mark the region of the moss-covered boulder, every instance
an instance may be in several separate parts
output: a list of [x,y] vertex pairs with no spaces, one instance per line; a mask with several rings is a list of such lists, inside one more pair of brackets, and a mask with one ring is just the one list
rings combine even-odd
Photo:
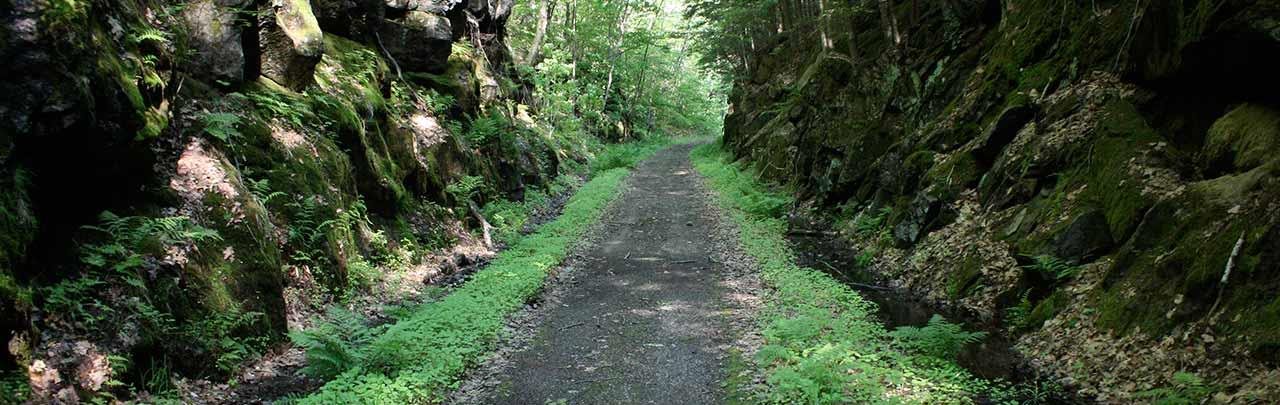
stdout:
[[268,4],[264,4],[260,21],[260,69],[262,75],[284,86],[294,90],[303,90],[314,81],[313,76],[315,65],[319,62],[324,50],[323,35],[308,0],[271,0]]
[[1184,323],[1212,316],[1220,320],[1216,328],[1226,334],[1233,334],[1259,350],[1254,353],[1274,361],[1280,337],[1275,331],[1275,319],[1259,316],[1275,298],[1275,287],[1280,284],[1280,269],[1276,263],[1261,260],[1277,242],[1274,227],[1279,219],[1271,203],[1280,194],[1280,168],[1273,163],[1242,174],[1225,176],[1192,184],[1183,196],[1154,205],[1144,216],[1134,235],[1118,254],[1097,297],[1100,324],[1125,333],[1137,331],[1157,335],[1168,333]]
[[234,85],[244,80],[245,55],[242,43],[242,33],[245,24],[241,20],[239,15],[248,4],[248,0],[199,0],[188,3],[180,12],[189,44],[194,55],[186,59],[187,70],[198,77],[210,81],[221,81]]
[[1240,172],[1250,170],[1277,159],[1280,148],[1280,111],[1263,105],[1248,103],[1244,103],[1232,109],[1210,127],[1205,140],[1204,159],[1211,165],[1228,165],[1232,168],[1229,172]]
[[1111,235],[1111,229],[1103,212],[1099,210],[1088,210],[1070,220],[1064,229],[1054,236],[1049,245],[1049,249],[1054,257],[1062,259],[1072,263],[1088,263],[1108,252],[1113,248],[1115,242]]

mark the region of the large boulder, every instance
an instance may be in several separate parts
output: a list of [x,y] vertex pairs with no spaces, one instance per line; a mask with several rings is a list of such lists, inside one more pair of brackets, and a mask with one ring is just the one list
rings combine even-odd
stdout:
[[1072,263],[1080,264],[1090,262],[1111,250],[1115,243],[1111,234],[1105,213],[1100,210],[1091,210],[1077,217],[1059,234],[1052,239],[1051,246],[1054,256]]
[[242,28],[237,16],[239,9],[247,4],[247,0],[196,0],[188,4],[182,11],[182,16],[189,38],[191,47],[195,55],[187,60],[187,70],[196,76],[203,79],[223,81],[234,84],[244,80],[245,55],[242,43]]
[[[327,34],[336,34],[352,38],[352,29],[357,23],[357,18],[361,16],[363,10],[355,0],[312,0],[312,9],[323,32]],[[363,3],[368,0],[359,0]]]
[[438,14],[443,14],[451,10],[452,2],[445,2],[429,0],[384,0],[387,8],[399,11],[420,11]]
[[467,0],[466,11],[478,20],[485,22],[490,22],[504,24],[514,6],[514,0]]
[[907,207],[907,211],[901,221],[894,225],[892,233],[897,246],[906,247],[913,245],[929,232],[938,227],[944,203],[936,195],[936,188],[919,192]]
[[401,69],[408,71],[422,71],[434,73],[444,72],[448,66],[448,61],[452,48],[452,26],[448,18],[427,12],[417,11],[409,11],[403,19],[385,21],[379,29],[382,43]]
[[313,82],[315,66],[320,61],[324,48],[323,35],[308,0],[271,0],[261,23],[260,33],[261,59],[261,71],[262,75],[292,90],[303,90]]
[[1038,111],[1034,107],[1025,105],[1018,105],[1004,109],[995,120],[974,143],[972,152],[980,165],[989,167],[994,163],[1003,151],[1006,145],[1012,142],[1021,129],[1033,120]]
[[1236,107],[1215,122],[1208,131],[1205,142],[1204,157],[1210,165],[1233,167],[1227,172],[1244,172],[1260,166],[1276,158],[1275,154],[1280,146],[1280,112],[1265,106],[1249,103],[1245,103]]

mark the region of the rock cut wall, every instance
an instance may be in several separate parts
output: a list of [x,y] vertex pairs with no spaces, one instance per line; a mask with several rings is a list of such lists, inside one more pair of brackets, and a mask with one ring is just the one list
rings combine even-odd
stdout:
[[[193,377],[226,377],[252,352],[260,352],[287,332],[286,288],[321,301],[341,300],[389,248],[431,250],[468,238],[468,205],[494,198],[520,199],[524,192],[559,175],[562,164],[582,159],[584,151],[565,149],[534,127],[513,97],[522,93],[503,39],[512,0],[190,0],[10,0],[0,7],[0,75],[0,198],[0,326],[9,348],[0,366],[26,368],[38,400],[72,402],[113,390],[107,380],[142,386],[152,368]],[[487,121],[487,138],[464,139],[478,119]],[[108,355],[125,359],[130,366],[112,365]],[[458,184],[471,184],[465,193],[449,191]]]
[[[1132,393],[1168,384],[1173,371],[1187,371],[1223,385],[1218,400],[1241,402],[1280,396],[1276,367],[1280,359],[1280,265],[1273,259],[1280,246],[1280,165],[1274,152],[1280,137],[1280,56],[1280,5],[1273,1],[1097,2],[1033,0],[1025,1],[889,1],[886,9],[869,6],[842,18],[815,17],[758,43],[747,73],[736,79],[723,142],[741,159],[821,209],[845,219],[843,231],[863,249],[879,253],[878,272],[921,295],[1001,321],[1020,336],[1019,348],[1048,371],[1106,402],[1128,402]],[[885,35],[886,10],[899,25],[901,43]],[[856,224],[883,223],[882,227],[857,232]]]

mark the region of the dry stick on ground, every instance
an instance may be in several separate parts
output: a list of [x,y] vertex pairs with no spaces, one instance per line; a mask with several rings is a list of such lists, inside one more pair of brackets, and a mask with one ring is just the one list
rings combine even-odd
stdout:
[[492,227],[483,216],[479,207],[473,200],[469,199],[467,200],[471,213],[482,225],[484,245],[492,250],[493,246],[491,235],[491,231]]
[[1214,315],[1219,305],[1227,285],[1230,274],[1235,264],[1236,260],[1239,255],[1245,241],[1245,233],[1243,230],[1237,241],[1225,266],[1223,275],[1221,277],[1216,299],[1209,312],[1210,317]]
[[[879,291],[891,291],[892,288],[861,283],[846,281],[844,283],[852,287],[857,288],[867,289]],[[840,270],[828,263],[824,261],[818,261],[837,273],[844,275],[844,272]]]
[[786,232],[790,235],[801,236],[833,236],[837,234],[836,232],[828,231],[815,230],[801,229],[793,229]]
[[577,322],[579,323],[576,323],[559,328],[560,331],[562,331],[570,329],[578,326],[582,326],[586,324],[582,322]]
[[579,384],[584,383],[590,384],[591,383],[601,382],[621,379],[621,377],[611,377],[609,378],[595,379],[578,381]]
[[375,38],[380,48],[384,53],[389,61],[390,60],[395,70],[398,79],[403,80],[400,66],[396,60],[391,54],[388,49],[384,46],[379,34],[376,31],[374,32]]

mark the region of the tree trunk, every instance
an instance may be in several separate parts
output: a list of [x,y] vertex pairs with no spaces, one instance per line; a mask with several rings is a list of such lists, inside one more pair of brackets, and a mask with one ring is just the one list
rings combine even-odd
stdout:
[[[644,90],[647,74],[650,69],[650,62],[649,60],[651,43],[653,38],[650,38],[650,41],[645,44],[642,60],[646,67],[641,71],[638,83],[635,89],[635,93],[632,98],[634,100],[639,100],[643,98],[641,94]],[[659,0],[657,9],[650,22],[648,31],[650,36],[654,36],[654,29],[659,18],[664,10],[664,0]],[[635,103],[631,106],[634,108]]]
[[535,36],[525,60],[529,66],[535,66],[540,62],[541,54],[541,48],[544,42],[547,31],[554,13],[554,9],[556,4],[555,0],[545,0],[542,4],[536,30]]
[[879,10],[881,15],[882,27],[884,28],[886,37],[890,44],[893,54],[895,62],[901,61],[903,40],[892,5],[892,0],[879,0]]
[[626,20],[627,20],[629,3],[624,3],[622,11],[619,18],[618,29],[618,35],[610,52],[611,56],[605,91],[603,95],[606,107],[610,98],[610,94],[614,79],[614,76],[617,64],[617,60],[620,56],[622,43],[625,38]]

